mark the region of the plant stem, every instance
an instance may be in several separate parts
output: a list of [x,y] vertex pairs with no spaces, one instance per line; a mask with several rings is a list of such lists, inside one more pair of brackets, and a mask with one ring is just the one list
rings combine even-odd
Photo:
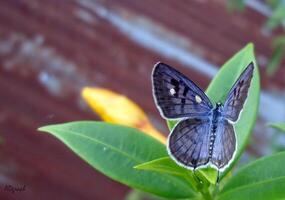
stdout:
[[201,191],[202,197],[203,195],[204,200],[213,200],[213,199],[208,189]]
[[200,194],[201,193],[204,200],[212,200],[214,199],[212,195],[210,193],[208,187],[204,181],[199,178],[199,176],[196,176],[195,173],[195,171],[193,175],[191,174],[195,181],[196,181],[197,185],[196,187],[199,192],[200,190]]

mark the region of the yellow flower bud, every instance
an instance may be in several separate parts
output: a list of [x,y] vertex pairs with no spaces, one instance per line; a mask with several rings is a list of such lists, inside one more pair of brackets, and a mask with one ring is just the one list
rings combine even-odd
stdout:
[[119,124],[136,128],[150,135],[165,144],[166,142],[166,137],[158,131],[152,126],[143,110],[136,104],[125,96],[116,93],[106,89],[100,88],[90,87],[86,87],[82,89],[82,98],[86,101],[93,111],[97,113],[104,121]]

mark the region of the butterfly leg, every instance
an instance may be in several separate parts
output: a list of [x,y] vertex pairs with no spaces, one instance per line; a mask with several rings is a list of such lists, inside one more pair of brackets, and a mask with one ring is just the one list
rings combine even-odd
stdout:
[[198,185],[198,188],[201,188],[203,185],[203,180],[198,176],[200,175],[196,173],[198,173],[195,167],[193,170],[194,178],[196,181]]
[[216,181],[216,185],[219,185],[220,177],[220,171],[218,170],[217,178]]

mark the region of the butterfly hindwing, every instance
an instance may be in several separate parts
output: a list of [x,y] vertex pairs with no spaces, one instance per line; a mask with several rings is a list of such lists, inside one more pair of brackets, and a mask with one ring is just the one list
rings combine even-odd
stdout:
[[180,121],[173,129],[169,136],[168,141],[168,152],[177,163],[185,167],[194,169],[200,166],[207,164],[209,160],[209,140],[210,126],[209,119],[198,119],[192,118],[194,119],[188,119]]
[[154,98],[159,109],[161,113],[164,118],[174,119],[188,117],[196,117],[203,116],[208,113],[213,107],[210,101],[204,92],[190,80],[182,74],[171,67],[167,65],[162,63],[158,63],[154,68],[152,76],[153,90]]
[[211,158],[211,163],[213,164],[221,171],[228,165],[234,156],[234,153],[236,149],[237,144],[236,142],[236,138],[233,125],[228,122],[228,120],[224,119],[225,120],[221,120],[217,127],[215,141],[214,141],[212,157]]
[[229,119],[230,121],[235,122],[239,119],[239,115],[242,109],[248,94],[248,92],[253,74],[254,66],[255,65],[251,62],[243,72],[235,83],[231,89],[229,93],[226,101],[224,105],[224,110],[223,114],[225,118]]

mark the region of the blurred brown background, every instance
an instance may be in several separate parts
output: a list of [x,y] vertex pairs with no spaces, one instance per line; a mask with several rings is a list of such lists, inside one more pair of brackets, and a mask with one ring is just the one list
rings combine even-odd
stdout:
[[[80,89],[84,86],[99,86],[124,94],[139,104],[145,111],[158,129],[167,134],[166,126],[155,107],[152,98],[150,76],[153,65],[159,60],[176,67],[205,89],[221,65],[236,52],[249,42],[254,42],[262,78],[261,106],[259,118],[251,144],[242,160],[246,161],[251,158],[271,153],[272,149],[267,145],[273,133],[264,125],[271,121],[285,121],[285,67],[280,67],[274,76],[268,77],[265,73],[265,67],[272,53],[271,44],[272,37],[278,33],[266,31],[263,26],[268,13],[263,1],[249,1],[244,12],[229,12],[225,0],[200,0],[182,1],[166,0],[162,1],[154,0],[44,0],[40,1],[26,0],[1,0],[0,5],[0,136],[2,140],[0,147],[0,199],[74,199],[122,200],[128,192],[128,188],[107,178],[94,170],[53,137],[47,134],[40,134],[36,129],[41,126],[54,123],[66,122],[75,120],[98,119],[80,98]],[[3,189],[8,184],[21,187],[25,185],[25,191],[13,194]]]

